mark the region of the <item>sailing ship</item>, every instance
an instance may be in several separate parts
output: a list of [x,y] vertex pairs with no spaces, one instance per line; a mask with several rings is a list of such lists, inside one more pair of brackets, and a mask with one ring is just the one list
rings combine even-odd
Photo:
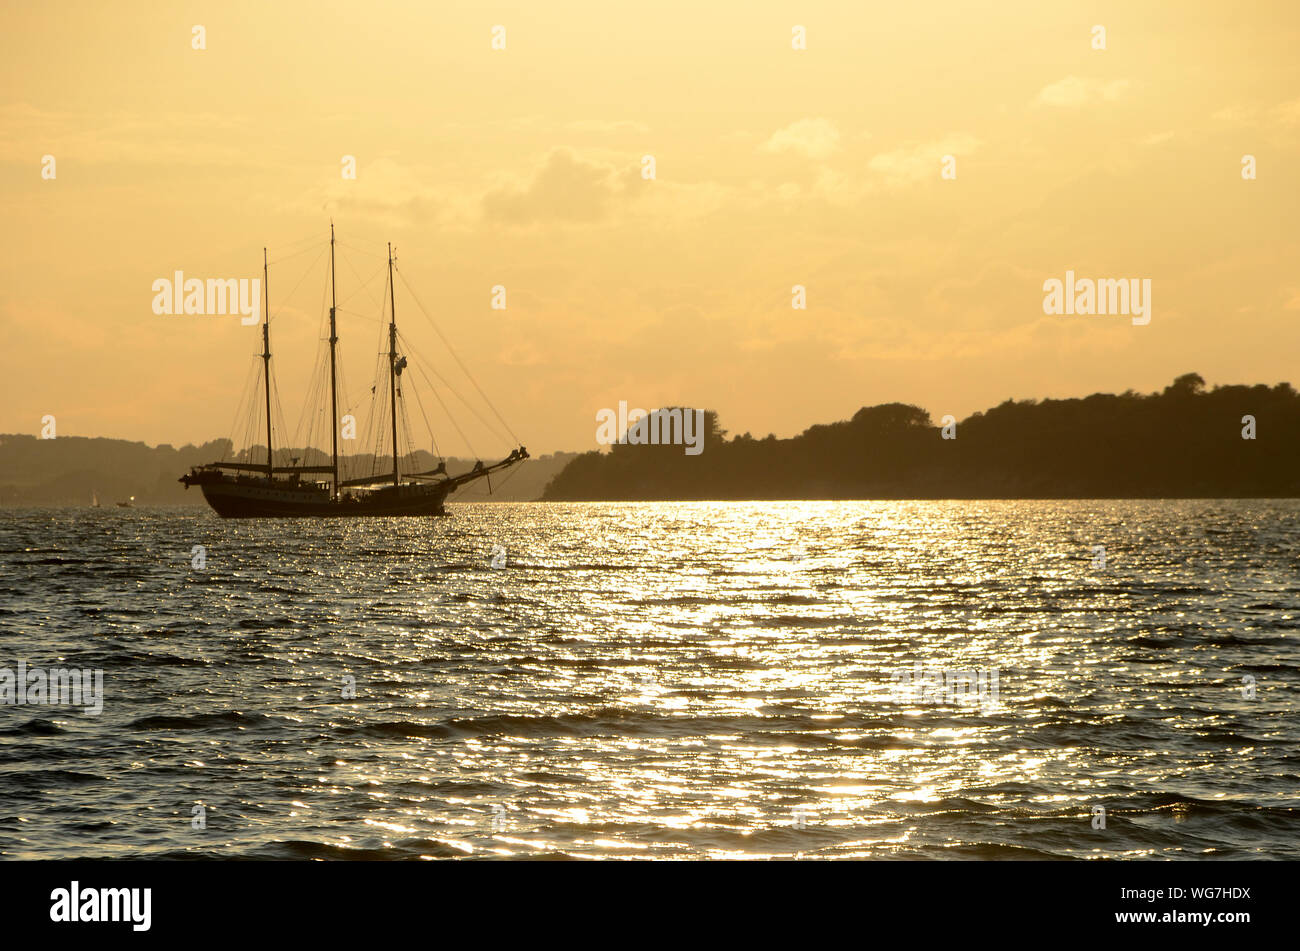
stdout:
[[92,490],[92,501],[90,507],[95,508],[100,508],[101,504],[98,497],[97,491]]
[[[399,402],[402,398],[403,372],[408,366],[408,355],[399,351],[395,311],[394,260],[392,246],[388,245],[387,272],[388,317],[387,388],[388,429],[391,433],[391,470],[352,478],[341,478],[339,454],[337,291],[335,283],[335,235],[331,221],[329,252],[330,289],[329,328],[329,391],[331,427],[331,452],[329,464],[299,465],[300,457],[291,458],[289,466],[274,464],[271,400],[272,385],[269,322],[269,263],[264,249],[264,287],[261,363],[265,403],[267,452],[265,465],[249,461],[221,461],[195,467],[179,479],[187,488],[198,485],[211,508],[224,518],[285,517],[436,516],[446,515],[445,500],[458,488],[485,478],[491,486],[491,475],[530,458],[522,444],[499,461],[486,465],[480,459],[469,471],[455,475],[448,474],[445,459],[429,471],[403,473],[398,445]],[[381,458],[378,445],[372,460],[376,465]]]

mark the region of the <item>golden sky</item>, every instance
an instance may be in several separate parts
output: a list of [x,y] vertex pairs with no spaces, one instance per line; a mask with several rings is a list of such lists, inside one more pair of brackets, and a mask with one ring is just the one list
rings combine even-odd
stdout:
[[[55,414],[60,435],[100,435],[178,444],[227,436],[261,333],[236,319],[154,315],[152,281],[166,276],[261,277],[261,247],[296,249],[335,220],[341,242],[366,251],[339,263],[342,329],[349,385],[368,388],[377,349],[379,280],[365,288],[391,239],[404,273],[530,452],[594,448],[598,408],[682,404],[716,408],[729,431],[785,435],[894,399],[959,417],[1008,399],[1158,389],[1192,369],[1212,383],[1299,381],[1300,4],[1199,2],[606,2],[47,2],[0,12],[0,378],[0,432],[39,433],[41,416]],[[324,273],[310,252],[271,267],[273,348],[286,415],[295,423],[319,339]],[[1152,321],[1043,314],[1043,283],[1070,269],[1081,276],[1151,279]],[[398,325],[439,368],[450,363],[398,283]],[[491,288],[507,287],[507,310],[491,310]],[[807,287],[807,310],[791,308],[793,285]],[[1244,154],[1256,156],[1257,180],[1242,179]],[[341,177],[342,156],[356,156],[356,180]],[[955,157],[956,179],[940,178],[942,156]],[[642,155],[655,157],[656,179],[642,179]],[[806,27],[807,49],[792,49],[793,27]],[[207,49],[192,49],[192,26],[203,25]],[[1106,50],[1093,49],[1093,25],[1106,27]],[[55,156],[56,178],[42,179],[42,156]],[[493,26],[505,26],[505,50],[492,49]],[[448,453],[463,450],[451,433],[437,433]]]

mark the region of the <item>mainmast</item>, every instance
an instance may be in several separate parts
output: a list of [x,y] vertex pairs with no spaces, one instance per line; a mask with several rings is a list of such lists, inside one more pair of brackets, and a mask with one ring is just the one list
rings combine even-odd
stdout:
[[337,412],[336,359],[336,344],[338,339],[336,329],[336,305],[334,233],[334,227],[331,220],[330,268],[331,275],[330,340],[330,374],[332,429],[332,474],[331,492],[332,498],[337,499],[339,478],[338,461],[338,434],[340,421]]
[[266,249],[264,246],[264,293],[263,354],[266,403],[267,438],[268,451],[267,474],[268,479],[273,479],[273,468],[271,408],[271,397],[269,367],[270,356],[269,345],[269,274]]
[[392,425],[393,470],[393,483],[395,487],[400,486],[398,459],[396,387],[397,367],[395,313],[395,286],[393,282],[393,263],[391,241],[388,245],[388,261],[390,284],[390,324],[389,328],[390,344],[390,394]]

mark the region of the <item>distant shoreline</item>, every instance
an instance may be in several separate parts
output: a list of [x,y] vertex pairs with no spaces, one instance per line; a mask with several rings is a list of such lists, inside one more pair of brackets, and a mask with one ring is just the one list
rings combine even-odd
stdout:
[[959,421],[949,414],[936,424],[925,409],[900,402],[864,407],[847,420],[813,426],[790,439],[727,434],[710,410],[702,452],[691,456],[679,445],[650,444],[632,426],[607,453],[589,452],[571,460],[547,487],[541,498],[554,501],[747,500],[863,500],[1300,499],[1300,396],[1288,383],[1207,387],[1199,375],[1189,372],[1158,393],[1095,394],[1081,399],[1008,401]]
[[[450,497],[451,505],[479,501],[651,502],[1149,500],[1300,499],[1300,395],[1287,383],[1207,387],[1199,375],[1188,372],[1157,393],[1094,394],[1085,398],[1009,401],[959,421],[946,415],[937,426],[925,409],[900,402],[864,407],[847,420],[812,426],[792,438],[728,436],[714,411],[692,409],[706,422],[697,454],[675,443],[645,443],[630,424],[605,450],[536,456],[493,487]],[[235,451],[229,440],[179,448],[92,437],[40,438],[25,434],[0,436],[0,507],[87,506],[96,494],[105,509],[132,496],[138,505],[201,505],[199,492],[187,494],[177,479],[192,467],[220,459],[265,460],[265,447]],[[375,459],[350,455],[340,462],[372,472]],[[425,472],[441,461],[421,450],[412,464]],[[297,449],[306,465],[326,459],[319,449]],[[475,460],[448,458],[447,471],[468,470]]]

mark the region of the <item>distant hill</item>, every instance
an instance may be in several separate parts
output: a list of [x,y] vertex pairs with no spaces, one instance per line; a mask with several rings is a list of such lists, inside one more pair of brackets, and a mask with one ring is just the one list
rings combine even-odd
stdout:
[[[920,407],[897,403],[862,408],[850,420],[812,427],[792,439],[755,439],[747,433],[728,440],[714,418],[702,454],[688,456],[680,446],[615,444],[609,452],[588,452],[571,461],[546,488],[543,500],[1033,498],[1300,497],[1300,395],[1289,385],[1219,386],[1208,392],[1201,376],[1189,372],[1158,394],[1096,394],[1082,399],[1011,401],[959,421],[950,440]],[[1254,417],[1257,438],[1243,439],[1244,416]]]
[[[231,456],[229,439],[178,448],[168,445],[150,447],[142,443],[115,439],[62,436],[48,440],[25,434],[0,434],[0,505],[89,505],[95,491],[104,507],[134,495],[138,504],[206,504],[199,490],[188,491],[176,480],[193,466],[221,459],[247,459],[248,453]],[[561,453],[533,458],[493,479],[494,494],[489,495],[485,481],[451,495],[451,501],[529,501],[537,499],[546,483],[577,454]],[[286,464],[290,456],[299,456],[303,465],[327,462],[329,457],[316,450],[277,450],[277,465]],[[370,473],[372,464],[371,456],[347,456],[342,461],[347,473]],[[415,453],[419,470],[432,470],[438,462],[429,452]],[[470,469],[475,460],[447,459],[447,469],[453,474]],[[265,449],[252,449],[251,459],[264,462]]]

